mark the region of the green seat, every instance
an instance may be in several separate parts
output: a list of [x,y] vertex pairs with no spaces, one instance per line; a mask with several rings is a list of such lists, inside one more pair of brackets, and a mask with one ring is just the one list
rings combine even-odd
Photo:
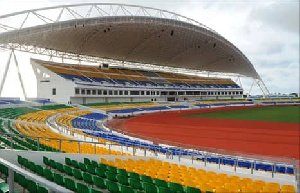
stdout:
[[26,178],[22,175],[20,175],[19,178],[18,182],[20,186],[21,186],[25,189],[27,189],[28,185],[28,181],[27,178]]
[[39,186],[38,184],[38,192],[41,193],[48,193],[48,189],[46,187],[42,186]]
[[77,190],[76,184],[73,179],[67,178],[65,178],[65,187],[70,190],[75,191]]
[[126,170],[124,169],[117,169],[117,173],[124,176],[128,176],[128,174]]
[[47,166],[49,166],[50,165],[49,160],[46,156],[43,156],[43,163]]
[[54,177],[53,176],[53,172],[52,171],[48,169],[44,169],[44,175],[47,180],[52,181],[53,181]]
[[56,162],[56,169],[61,172],[63,173],[64,171],[64,165],[58,162]]
[[[14,180],[17,184],[18,182],[19,184],[20,178],[21,175],[18,173],[14,172]],[[0,177],[0,183],[1,185],[1,180],[2,180]],[[3,182],[4,182],[4,181],[3,180]]]
[[66,165],[64,165],[64,172],[69,175],[72,176],[73,176],[73,170],[70,166]]
[[106,183],[107,189],[112,193],[120,193],[119,187],[117,183],[107,180]]
[[36,165],[36,173],[41,176],[44,176],[44,170],[45,168],[44,167],[40,165]]
[[189,187],[189,185],[186,189],[186,192],[189,193],[201,193],[201,190],[193,187]]
[[140,178],[139,174],[132,172],[130,172],[128,173],[130,178],[138,180],[140,180]]
[[77,183],[77,191],[75,192],[80,193],[89,193],[89,189],[87,185],[81,183]]
[[83,172],[82,176],[84,181],[85,182],[89,184],[93,184],[93,180],[91,174]]
[[149,183],[153,183],[153,181],[151,177],[146,175],[141,175],[140,177],[141,181]]
[[144,193],[144,191],[136,190],[135,193]]
[[86,170],[87,172],[87,166],[83,163],[79,162],[79,169],[80,169],[85,172]]
[[50,167],[56,169],[56,162],[54,160],[50,159],[49,162]]
[[91,165],[91,161],[87,158],[84,158],[84,164],[89,165]]
[[98,167],[103,169],[106,170],[107,170],[107,165],[102,163],[100,163],[99,162]]
[[23,166],[23,157],[19,155],[18,154],[17,159],[18,163],[22,166]]
[[95,168],[98,167],[98,162],[97,162],[93,160],[92,159],[91,165],[95,167]]
[[76,168],[79,169],[79,163],[75,160],[71,160],[71,165]]
[[61,174],[55,173],[54,174],[54,182],[59,185],[64,186],[64,178]]
[[112,173],[116,174],[117,172],[117,171],[116,167],[111,166],[107,166],[107,170]]
[[183,186],[182,185],[177,183],[169,182],[168,188],[169,187],[171,191],[176,192],[185,192]]
[[89,172],[91,174],[95,175],[96,173],[96,169],[91,165],[87,165],[87,172]]
[[158,193],[172,193],[172,191],[168,188],[160,186],[158,188]]
[[120,184],[128,186],[126,185],[129,185],[127,176],[119,175],[119,173],[116,177],[117,180]]
[[30,169],[30,161],[28,161],[25,157],[23,160],[23,164],[25,167],[25,169],[28,168]]
[[34,172],[38,171],[36,169],[36,164],[32,162],[29,167],[30,170]]
[[156,186],[160,186],[163,187],[168,188],[168,185],[166,181],[159,179],[155,178],[157,179],[154,179],[154,183]]
[[141,182],[138,180],[133,178],[129,178],[129,185],[134,189],[143,190],[143,188]]
[[96,168],[96,170],[95,171],[97,176],[104,178],[106,177],[105,172],[106,171],[101,168]]
[[6,183],[2,182],[2,184],[0,181],[0,193],[9,193],[9,185]]
[[38,188],[37,183],[31,180],[28,180],[27,184],[28,182],[28,184],[27,188],[30,193],[38,193]]
[[121,191],[121,193],[135,193],[133,189],[133,188],[127,186],[121,185],[121,189],[120,187]]
[[89,191],[89,193],[102,193],[102,191],[93,189],[94,188],[90,188]]
[[106,171],[105,174],[108,180],[115,182],[117,182],[116,174],[108,171]]
[[143,183],[144,189],[144,191],[147,193],[157,193],[157,189],[156,186],[150,183],[145,182]]
[[76,179],[81,180],[83,179],[82,172],[81,171],[77,169],[73,169],[73,175]]
[[72,166],[72,163],[70,158],[65,158],[65,163],[70,166]]
[[95,186],[99,188],[104,189],[106,188],[105,181],[101,178],[97,176],[93,176],[92,179],[93,177],[93,182]]

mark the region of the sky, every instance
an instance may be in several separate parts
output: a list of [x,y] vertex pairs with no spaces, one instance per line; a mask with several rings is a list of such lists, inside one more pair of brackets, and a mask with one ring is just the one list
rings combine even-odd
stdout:
[[[67,1],[55,0],[0,0],[0,15],[7,14],[24,10],[60,5],[84,3],[117,3],[132,4],[151,7],[171,11],[193,19],[211,28],[227,39],[239,48],[248,58],[254,66],[271,93],[299,93],[299,0],[183,0],[147,0],[97,1],[89,1],[71,0]],[[26,91],[29,97],[36,97],[36,80],[30,64],[28,54],[16,52]],[[3,97],[19,97],[23,98],[21,87],[18,78],[16,68],[13,61],[8,73],[2,94]],[[7,60],[8,52],[0,50],[0,82],[1,82]],[[252,83],[252,79],[242,79],[242,85],[245,90],[245,93],[249,92]],[[252,90],[252,94],[262,94],[256,85]]]

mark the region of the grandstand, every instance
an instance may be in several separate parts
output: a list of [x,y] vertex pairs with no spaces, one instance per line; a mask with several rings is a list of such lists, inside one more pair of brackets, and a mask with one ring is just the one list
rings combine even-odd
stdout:
[[[247,57],[230,42],[213,30],[196,21],[168,11],[134,5],[112,4],[80,4],[37,9],[0,16],[0,48],[10,50],[7,70],[13,56],[19,70],[16,51],[24,51],[29,53],[50,56],[50,60],[33,58],[30,61],[37,79],[37,98],[27,98],[20,71],[19,77],[26,101],[22,101],[18,98],[0,98],[0,193],[15,192],[61,192],[96,193],[100,192],[125,193],[143,192],[150,193],[186,192],[190,193],[215,192],[296,192],[298,188],[299,161],[294,158],[249,154],[245,152],[231,152],[215,148],[190,146],[140,135],[111,127],[108,121],[114,121],[118,117],[128,117],[157,112],[162,113],[170,111],[177,113],[193,109],[212,108],[227,106],[280,105],[299,105],[299,98],[266,100],[254,99],[248,100],[243,98],[243,88],[233,81],[232,77],[251,77],[261,88],[264,94],[269,93],[262,80]],[[11,26],[15,18],[25,16],[18,28]],[[29,13],[37,17],[36,23],[26,24]],[[58,15],[54,14],[50,17],[44,11],[58,11]],[[6,69],[0,87],[0,94],[7,74]]]
[[[207,99],[237,99],[243,97],[243,90],[234,82],[230,79],[215,78],[192,76],[172,73],[148,71],[143,71],[136,69],[131,69],[113,68],[105,69],[93,66],[74,65],[62,64],[37,60],[30,60],[35,70],[38,84],[38,98],[49,98],[53,101],[64,103],[70,102],[75,103],[110,102],[128,102],[151,101],[158,101],[162,102],[171,101],[185,101]],[[46,74],[43,76],[40,74]]]

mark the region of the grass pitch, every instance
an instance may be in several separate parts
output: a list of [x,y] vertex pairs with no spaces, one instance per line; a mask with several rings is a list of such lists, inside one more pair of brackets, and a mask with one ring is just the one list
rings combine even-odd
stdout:
[[214,112],[204,113],[194,114],[184,115],[187,117],[211,118],[220,119],[243,120],[247,120],[266,121],[277,122],[296,123],[300,123],[300,106],[264,106],[266,107],[256,108],[248,108],[237,110],[233,110]]

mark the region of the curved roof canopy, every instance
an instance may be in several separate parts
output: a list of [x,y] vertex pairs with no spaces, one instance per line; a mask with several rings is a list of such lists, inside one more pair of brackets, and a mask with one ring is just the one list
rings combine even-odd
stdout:
[[[16,45],[29,46],[76,54],[123,61],[158,65],[163,66],[182,68],[204,71],[228,73],[234,73],[259,79],[259,76],[253,66],[243,53],[231,43],[214,31],[203,25],[193,20],[174,13],[162,10],[131,5],[111,4],[82,4],[78,5],[61,6],[25,11],[8,15],[0,16],[0,45],[7,48],[7,45]],[[12,20],[17,17],[22,18],[19,26],[11,26]],[[35,22],[29,22],[30,17],[35,18]]]

